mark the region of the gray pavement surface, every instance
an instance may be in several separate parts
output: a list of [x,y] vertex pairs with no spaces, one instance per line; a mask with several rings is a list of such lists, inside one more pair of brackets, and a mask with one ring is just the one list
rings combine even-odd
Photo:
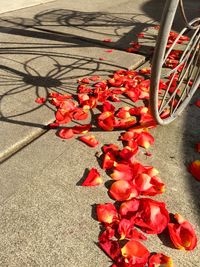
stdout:
[[[142,51],[140,55],[123,52],[131,40],[137,40],[136,34],[144,30],[152,32],[151,26],[158,23],[164,1],[133,1],[117,0],[113,2],[101,0],[71,1],[58,0],[11,12],[2,14],[0,21],[0,82],[1,100],[0,157],[2,161],[0,176],[0,239],[0,266],[49,266],[106,267],[112,265],[109,259],[96,245],[99,232],[99,225],[92,217],[92,205],[110,201],[105,187],[86,188],[76,185],[83,175],[85,168],[95,167],[99,169],[105,182],[109,178],[100,169],[95,156],[96,151],[100,151],[101,144],[115,142],[120,132],[95,132],[95,135],[101,143],[96,149],[90,149],[82,143],[75,139],[64,141],[57,137],[54,130],[47,131],[45,126],[54,119],[52,107],[47,103],[38,106],[34,101],[37,96],[45,97],[51,90],[73,93],[76,91],[76,80],[84,76],[99,75],[105,78],[116,69],[132,67],[136,68],[145,62],[150,53],[149,48],[155,40],[152,34],[145,43],[147,48]],[[169,126],[156,128],[153,132],[156,142],[151,151],[154,155],[147,159],[141,152],[139,156],[143,163],[155,165],[167,187],[166,193],[157,199],[165,201],[170,211],[180,213],[195,225],[198,236],[200,223],[200,185],[187,172],[186,167],[189,162],[200,157],[194,148],[200,137],[200,113],[198,108],[191,104],[179,119]],[[157,237],[150,237],[147,246],[152,251],[164,252],[172,257],[176,267],[200,267],[200,249],[187,253],[170,248],[165,241]],[[101,40],[112,38],[113,43],[105,43]],[[110,47],[114,50],[112,54],[104,51]],[[199,97],[198,92],[192,103]],[[103,56],[105,60],[99,60]]]

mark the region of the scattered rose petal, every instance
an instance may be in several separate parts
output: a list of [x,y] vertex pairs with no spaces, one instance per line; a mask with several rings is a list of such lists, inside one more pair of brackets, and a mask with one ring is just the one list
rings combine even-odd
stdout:
[[121,204],[119,209],[119,213],[122,217],[123,218],[131,219],[132,218],[135,216],[137,211],[138,211],[140,203],[139,204],[139,199],[133,198],[133,199],[122,202],[122,204]]
[[74,134],[83,134],[88,132],[88,130],[89,132],[91,128],[91,124],[86,124],[84,125],[77,125],[71,128],[73,130]]
[[89,146],[91,147],[95,147],[100,143],[95,139],[97,138],[93,135],[86,135],[88,136],[83,136],[79,137],[79,141],[80,140],[85,143]]
[[98,221],[106,224],[110,224],[117,220],[118,220],[118,213],[116,207],[111,203],[107,203],[103,204],[98,204],[96,207],[97,219]]
[[179,214],[175,214],[173,218],[177,221],[174,223],[169,223],[168,226],[170,237],[174,245],[177,249],[192,250],[196,247],[197,243],[197,237],[193,228],[192,225]]
[[200,100],[197,100],[195,103],[196,106],[200,108]]
[[35,99],[35,102],[39,104],[42,104],[46,102],[46,98],[42,97],[39,97]]
[[96,81],[100,79],[100,76],[99,75],[95,75],[93,76],[92,76],[89,78],[90,80],[95,82]]
[[82,186],[97,186],[103,183],[103,182],[102,178],[101,178],[99,173],[96,168],[92,168],[89,172],[89,173],[86,178],[82,184]]
[[74,135],[73,130],[70,128],[64,128],[58,131],[58,136],[64,139],[69,139],[73,137]]
[[171,258],[161,253],[156,253],[152,255],[151,255],[149,259],[149,263],[148,267],[174,267],[173,262]]
[[146,198],[142,198],[141,200],[140,198],[140,205],[138,211],[138,215],[136,219],[135,220],[135,225],[140,226],[141,230],[149,234],[159,234],[163,232],[163,231],[167,226],[169,222],[169,214],[165,206],[165,203]]
[[124,180],[116,180],[111,186],[109,190],[109,195],[114,199],[118,201],[124,201],[130,199],[130,198],[138,196],[138,193],[134,186],[128,181]]
[[122,247],[121,251],[122,255],[126,260],[126,262],[130,264],[131,267],[131,265],[140,266],[144,266],[147,262],[150,254],[146,247],[143,244],[136,240],[130,240]]
[[188,168],[189,171],[197,181],[200,181],[200,160],[196,160],[190,164]]
[[119,242],[115,240],[107,240],[103,242],[101,241],[100,240],[99,245],[106,254],[114,261],[118,259],[120,257],[121,253]]

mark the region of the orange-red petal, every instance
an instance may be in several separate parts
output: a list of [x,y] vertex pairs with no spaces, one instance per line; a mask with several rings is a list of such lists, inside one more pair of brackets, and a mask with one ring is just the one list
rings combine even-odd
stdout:
[[97,138],[93,135],[86,135],[88,136],[83,136],[79,137],[79,141],[80,140],[85,143],[89,146],[91,147],[95,147],[100,143],[95,139]]
[[104,204],[98,204],[96,207],[97,219],[98,221],[106,224],[110,224],[117,220],[118,218],[118,214],[117,210],[113,204],[111,203],[106,203]]
[[92,168],[89,172],[86,178],[82,184],[82,186],[97,186],[103,183],[103,181],[99,173],[96,168]]
[[109,193],[112,198],[118,201],[124,201],[130,199],[130,198],[138,196],[138,193],[134,186],[128,181],[124,180],[117,180],[119,181],[115,181],[111,186],[109,190]]
[[74,134],[83,134],[88,132],[91,128],[91,124],[86,124],[84,125],[77,125],[71,128],[73,130]]
[[189,171],[193,176],[196,180],[200,181],[200,160],[196,160],[190,164],[188,168]]
[[39,104],[42,104],[46,102],[46,98],[42,97],[39,97],[35,99],[35,102]]
[[144,266],[147,262],[150,254],[146,247],[143,244],[136,240],[130,240],[122,247],[121,251],[122,255],[125,259],[125,262],[129,263],[131,267],[132,266]]
[[70,128],[64,128],[58,131],[58,136],[64,139],[69,139],[73,137],[74,135],[73,130]]
[[173,264],[172,258],[165,255],[161,253],[156,253],[152,255],[151,255],[149,259],[149,263],[148,267],[171,267],[175,266]]
[[193,228],[192,225],[179,214],[175,214],[174,217],[176,221],[177,222],[171,223],[169,223],[168,226],[170,237],[174,245],[177,249],[192,250],[197,246],[197,237]]

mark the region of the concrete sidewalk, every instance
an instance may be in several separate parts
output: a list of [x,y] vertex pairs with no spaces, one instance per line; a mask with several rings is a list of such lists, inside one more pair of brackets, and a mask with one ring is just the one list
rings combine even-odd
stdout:
[[[72,5],[71,1],[59,0],[3,14],[0,20],[0,82],[1,100],[0,157],[2,161],[0,176],[0,218],[1,225],[0,266],[28,266],[107,267],[111,265],[110,260],[96,245],[99,232],[98,224],[92,217],[92,204],[110,201],[105,187],[91,188],[84,188],[77,185],[86,168],[97,167],[101,172],[95,157],[96,151],[100,151],[101,145],[95,149],[90,149],[76,139],[64,141],[57,137],[54,130],[47,131],[46,125],[55,119],[52,108],[48,103],[40,105],[34,102],[36,96],[46,97],[49,92],[56,90],[62,93],[76,93],[76,80],[84,76],[99,75],[106,78],[116,69],[132,67],[136,68],[144,63],[150,54],[152,45],[155,41],[155,33],[151,28],[159,19],[164,1],[135,1],[117,0],[113,3],[109,1],[99,0],[75,0]],[[160,199],[166,202],[170,212],[179,212],[196,226],[197,233],[199,233],[200,218],[199,201],[200,186],[186,171],[187,164],[200,156],[194,151],[194,145],[199,142],[200,124],[199,109],[193,105],[189,107],[179,119],[171,125],[153,130],[156,142],[151,151],[153,156],[147,159],[142,153],[140,157],[144,164],[152,164],[160,171],[160,175],[166,184],[168,190]],[[150,237],[147,246],[152,251],[160,251],[172,256],[176,267],[199,267],[200,252],[198,248],[189,254],[168,247],[157,237]],[[136,34],[142,31],[150,31],[149,40],[144,40],[144,50],[139,54],[132,54],[124,52],[131,40],[137,40]],[[101,144],[117,142],[119,132],[94,132]],[[104,181],[109,180],[105,173],[101,171]],[[103,39],[112,39],[112,43],[104,43]],[[104,52],[111,46],[113,53]]]

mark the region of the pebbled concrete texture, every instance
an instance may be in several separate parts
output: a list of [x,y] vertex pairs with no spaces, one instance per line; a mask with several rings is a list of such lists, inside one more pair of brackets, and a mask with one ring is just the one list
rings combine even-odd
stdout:
[[[163,1],[117,1],[113,2],[98,0],[78,0],[73,2],[60,0],[45,4],[15,11],[2,15],[0,23],[0,60],[1,122],[0,132],[1,155],[4,160],[0,168],[0,266],[30,266],[109,267],[112,261],[96,246],[100,227],[94,217],[94,204],[111,201],[104,185],[94,188],[79,187],[79,182],[83,178],[85,169],[95,167],[99,170],[105,182],[110,178],[101,170],[95,154],[101,151],[101,145],[108,143],[118,143],[119,132],[101,132],[94,128],[93,133],[101,143],[95,150],[88,147],[76,139],[62,140],[57,137],[54,130],[46,131],[45,125],[54,119],[54,111],[48,104],[38,105],[34,101],[37,96],[46,96],[50,90],[73,93],[76,89],[76,79],[97,74],[105,78],[116,69],[140,66],[150,54],[147,50],[142,55],[128,54],[121,50],[139,32],[155,24],[162,12],[155,12],[155,2],[157,11],[162,9]],[[156,199],[166,202],[169,212],[179,212],[195,226],[198,237],[200,232],[200,185],[187,171],[188,163],[200,157],[195,150],[195,144],[199,142],[200,128],[199,108],[191,104],[179,119],[170,125],[151,130],[156,140],[155,145],[151,148],[152,156],[147,158],[141,151],[138,157],[143,164],[153,164],[160,172],[160,176],[166,184],[166,193]],[[200,252],[199,247],[193,252],[186,253],[171,248],[166,238],[154,236],[150,236],[146,244],[149,250],[165,253],[173,258],[175,267],[199,267]],[[110,45],[101,41],[106,38],[114,39]],[[114,51],[110,54],[104,51],[113,46]],[[200,97],[198,91],[191,103]],[[103,56],[107,60],[98,60]],[[13,155],[6,160],[9,155]]]

